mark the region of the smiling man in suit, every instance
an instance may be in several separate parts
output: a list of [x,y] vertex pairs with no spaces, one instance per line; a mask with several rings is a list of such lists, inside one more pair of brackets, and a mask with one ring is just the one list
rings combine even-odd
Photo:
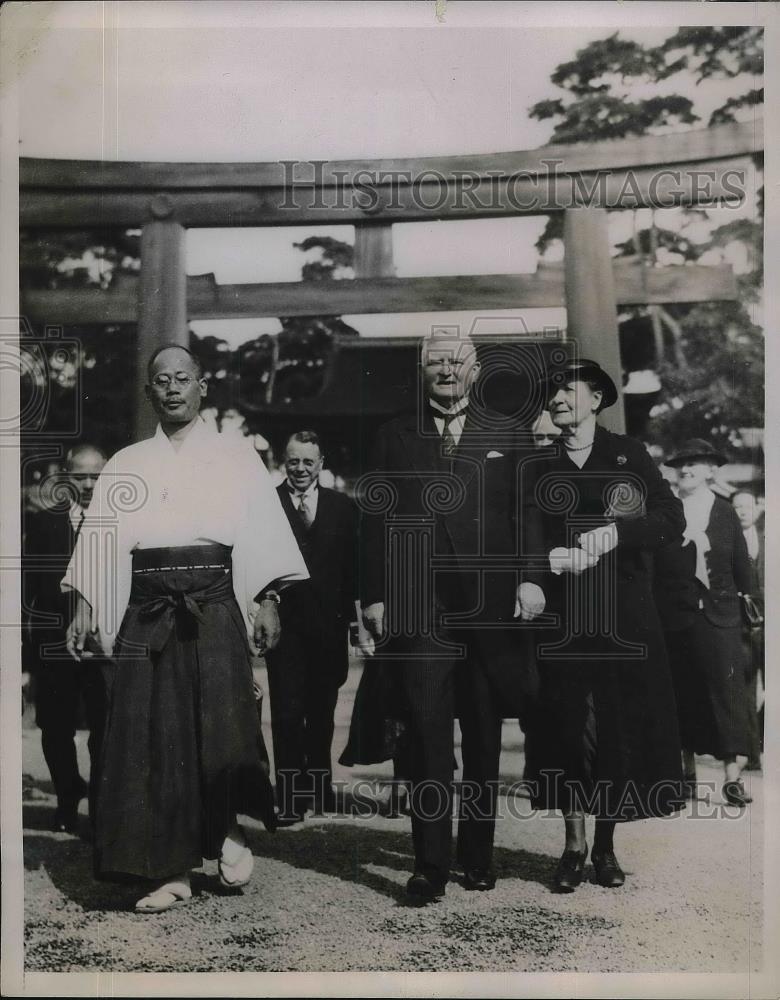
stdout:
[[[524,647],[513,616],[529,621],[544,609],[544,595],[533,579],[520,580],[520,554],[539,547],[523,517],[524,505],[516,490],[521,449],[515,422],[488,409],[474,388],[482,368],[472,339],[448,332],[424,339],[420,363],[421,380],[417,411],[381,426],[372,454],[372,473],[362,481],[359,496],[363,514],[361,533],[361,595],[364,621],[377,642],[377,651],[397,677],[405,707],[411,758],[411,814],[415,862],[406,893],[418,903],[443,897],[451,863],[453,779],[453,725],[457,707],[462,732],[463,778],[460,797],[457,854],[467,889],[491,890],[495,883],[492,861],[502,717],[523,715],[533,692],[535,673],[529,649]],[[530,429],[524,445],[532,453]]]
[[60,592],[60,581],[67,567],[98,477],[107,459],[99,448],[85,443],[72,448],[66,459],[66,476],[60,492],[66,495],[67,505],[26,515],[24,527],[23,560],[27,651],[35,674],[36,722],[41,730],[42,748],[58,800],[52,828],[58,832],[76,833],[78,824],[78,804],[87,794],[87,785],[79,772],[74,739],[81,715],[82,698],[89,732],[88,745],[90,757],[92,787],[105,717],[105,692],[99,658],[88,658],[76,663],[65,650],[65,631],[72,618],[72,597]]
[[287,442],[284,459],[286,478],[278,487],[279,496],[308,568],[310,579],[288,587],[280,603],[281,641],[267,656],[278,805],[282,825],[302,820],[308,809],[331,811],[335,808],[332,780],[331,746],[334,732],[334,715],[339,689],[346,679],[348,668],[348,628],[356,616],[357,578],[357,510],[351,498],[318,484],[324,458],[318,435],[308,429],[293,434]]

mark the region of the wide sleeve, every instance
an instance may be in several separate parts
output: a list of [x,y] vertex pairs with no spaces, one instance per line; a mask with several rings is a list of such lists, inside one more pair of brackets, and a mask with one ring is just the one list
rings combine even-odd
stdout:
[[616,519],[618,546],[629,548],[657,549],[681,539],[685,526],[685,519],[681,502],[672,492],[668,482],[662,476],[641,442],[631,441],[631,471],[644,483],[645,491],[643,510],[640,515]]
[[129,599],[131,583],[132,559],[127,519],[143,500],[138,490],[136,477],[120,471],[114,458],[107,463],[99,477],[70,561],[60,586],[63,591],[76,590],[92,608],[92,627],[99,629],[105,642],[115,643]]
[[235,530],[233,553],[234,589],[249,630],[256,606],[255,599],[271,582],[281,585],[309,578],[306,565],[269,474],[262,461],[252,450],[242,448],[238,461],[240,488],[244,500],[238,505],[240,514]]

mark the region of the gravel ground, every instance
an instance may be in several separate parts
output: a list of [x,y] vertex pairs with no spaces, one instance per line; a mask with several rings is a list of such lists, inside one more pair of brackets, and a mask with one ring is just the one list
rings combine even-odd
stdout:
[[[405,904],[404,888],[412,863],[409,819],[353,815],[326,816],[271,834],[247,821],[248,838],[257,859],[252,883],[241,891],[220,890],[214,862],[193,874],[193,902],[163,914],[143,917],[132,912],[139,888],[93,881],[86,815],[82,819],[82,838],[48,832],[54,803],[36,729],[23,731],[26,971],[201,972],[232,971],[520,971],[745,973],[761,969],[763,814],[763,778],[759,772],[744,776],[756,801],[742,814],[721,807],[722,771],[715,760],[699,760],[699,781],[713,781],[709,818],[694,818],[692,805],[680,817],[629,824],[619,829],[615,847],[628,876],[624,888],[609,891],[587,881],[571,896],[551,893],[551,876],[563,844],[560,818],[531,813],[527,799],[502,797],[494,858],[499,881],[493,893],[467,893],[454,877],[443,901],[421,908]],[[509,785],[522,775],[522,741],[516,723],[505,723],[502,776]],[[343,747],[358,670],[352,670],[337,713],[336,757]],[[336,779],[370,781],[388,775],[386,767],[336,772]],[[79,735],[79,753],[86,759],[84,734]]]

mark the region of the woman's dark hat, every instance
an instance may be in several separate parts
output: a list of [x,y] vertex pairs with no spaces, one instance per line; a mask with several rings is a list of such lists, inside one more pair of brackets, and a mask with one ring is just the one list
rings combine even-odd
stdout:
[[546,387],[547,399],[563,385],[573,380],[585,380],[595,383],[602,393],[602,401],[600,409],[604,409],[614,404],[618,398],[618,393],[615,383],[606,371],[595,361],[583,358],[579,358],[563,365],[552,368],[541,380]]
[[719,466],[726,464],[727,460],[721,453],[716,450],[712,444],[704,439],[693,438],[687,441],[669,458],[664,461],[667,466],[678,467],[688,462],[697,461],[707,462]]

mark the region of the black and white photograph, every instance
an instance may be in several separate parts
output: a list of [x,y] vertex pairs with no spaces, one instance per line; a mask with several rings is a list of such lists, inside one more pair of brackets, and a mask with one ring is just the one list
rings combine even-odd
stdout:
[[2,996],[214,996],[779,997],[778,734],[773,519],[777,450],[765,435],[777,413],[778,246],[778,4],[416,2],[56,0],[0,8],[0,337],[2,982]]

